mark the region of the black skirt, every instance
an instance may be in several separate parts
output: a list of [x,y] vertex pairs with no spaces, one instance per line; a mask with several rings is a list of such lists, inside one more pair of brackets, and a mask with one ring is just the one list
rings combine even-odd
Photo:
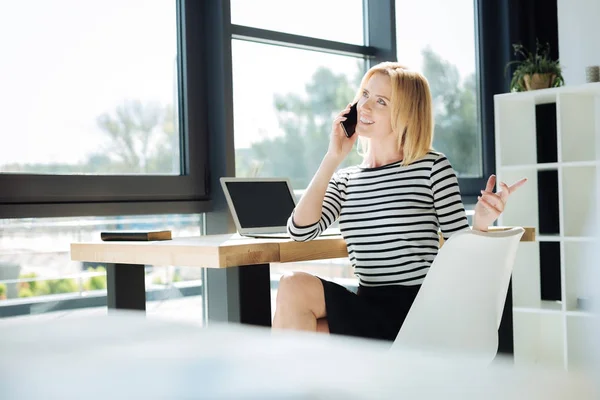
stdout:
[[330,333],[381,340],[394,341],[419,290],[421,285],[410,286],[396,285],[374,287],[358,286],[357,294],[338,284],[320,278],[323,284],[328,326]]

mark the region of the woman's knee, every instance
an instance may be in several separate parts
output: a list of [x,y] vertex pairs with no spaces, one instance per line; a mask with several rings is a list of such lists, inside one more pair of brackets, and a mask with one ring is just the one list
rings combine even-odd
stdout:
[[299,272],[295,272],[283,275],[280,279],[278,289],[278,299],[285,300],[289,300],[296,299],[300,300],[306,296],[308,292],[315,290],[315,287],[319,280],[319,279],[314,276],[307,273]]
[[306,307],[318,315],[324,314],[325,306],[324,301],[323,286],[320,279],[310,274],[301,272],[295,272],[281,277],[279,284],[277,296],[277,304],[281,305]]

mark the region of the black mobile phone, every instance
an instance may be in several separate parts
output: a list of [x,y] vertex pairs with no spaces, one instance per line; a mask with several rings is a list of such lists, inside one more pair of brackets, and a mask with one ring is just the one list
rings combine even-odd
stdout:
[[349,138],[355,133],[357,122],[357,102],[351,106],[349,113],[344,115],[347,119],[341,122],[343,128],[346,136]]

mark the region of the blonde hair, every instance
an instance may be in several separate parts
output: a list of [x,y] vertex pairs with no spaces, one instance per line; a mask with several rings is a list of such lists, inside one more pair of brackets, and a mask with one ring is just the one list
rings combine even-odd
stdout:
[[[359,100],[367,83],[372,76],[378,73],[389,76],[391,85],[391,123],[392,131],[398,135],[398,150],[402,149],[403,155],[402,165],[408,165],[426,155],[432,148],[434,124],[432,99],[428,81],[421,73],[410,70],[396,62],[382,62],[369,69],[363,77],[354,102]],[[359,138],[359,153],[364,157],[368,151],[368,139]]]

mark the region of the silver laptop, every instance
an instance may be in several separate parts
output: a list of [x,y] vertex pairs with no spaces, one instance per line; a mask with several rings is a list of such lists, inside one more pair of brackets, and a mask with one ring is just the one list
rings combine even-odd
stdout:
[[[246,178],[222,177],[220,180],[227,202],[238,232],[241,235],[252,237],[289,238],[287,231],[287,221],[296,205],[296,199],[289,179],[283,178]],[[322,233],[322,235],[340,235],[339,229],[331,228]]]

